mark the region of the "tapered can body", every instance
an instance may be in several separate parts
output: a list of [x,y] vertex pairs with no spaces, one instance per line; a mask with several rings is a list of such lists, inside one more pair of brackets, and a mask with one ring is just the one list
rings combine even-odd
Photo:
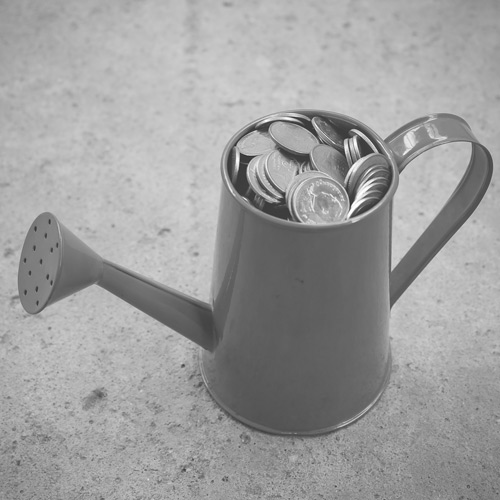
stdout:
[[[220,204],[212,284],[212,295],[217,346],[213,352],[204,351],[201,364],[204,380],[213,397],[233,416],[250,425],[269,432],[288,434],[312,434],[324,432],[346,425],[366,412],[379,398],[388,380],[390,369],[389,320],[390,313],[389,290],[391,231],[391,198],[397,185],[397,171],[392,163],[393,181],[386,198],[364,216],[338,224],[310,225],[287,221],[263,213],[241,199],[232,186],[225,165],[228,153],[240,136],[252,129],[250,125],[234,137],[225,150],[222,163],[223,184]],[[363,127],[357,122],[348,125]]]

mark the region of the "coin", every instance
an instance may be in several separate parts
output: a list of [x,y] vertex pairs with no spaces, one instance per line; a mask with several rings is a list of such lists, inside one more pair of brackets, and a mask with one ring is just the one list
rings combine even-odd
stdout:
[[300,183],[310,178],[324,177],[327,175],[318,171],[309,171],[300,173],[293,178],[287,187],[285,192],[285,196],[287,204],[291,213],[293,212],[292,201],[294,192]]
[[234,146],[231,151],[229,161],[229,173],[232,184],[236,186],[240,165],[240,153],[238,147]]
[[274,204],[277,203],[276,199],[272,197],[262,188],[257,176],[257,169],[258,163],[261,159],[261,156],[255,156],[250,162],[247,168],[246,174],[249,185],[254,193],[258,196],[263,199],[268,203]]
[[306,160],[300,164],[299,170],[298,174],[302,173],[307,172],[312,170],[313,168],[310,162]]
[[275,217],[285,220],[293,220],[287,206],[283,204],[272,205],[266,204],[263,209],[264,212]]
[[269,128],[269,133],[272,138],[281,148],[290,153],[303,156],[309,154],[313,147],[320,143],[319,142],[318,138],[313,134],[303,127],[294,123],[289,123],[281,121],[272,122]]
[[355,200],[352,204],[347,215],[347,218],[351,218],[361,213],[374,206],[380,199],[376,197],[369,197],[357,200]]
[[310,118],[304,115],[300,114],[287,112],[281,113],[276,113],[264,118],[255,125],[256,128],[260,128],[275,121],[286,121],[302,125],[306,123],[310,122]]
[[347,173],[344,183],[347,191],[352,199],[353,191],[354,187],[362,173],[372,166],[378,166],[380,165],[389,167],[386,157],[378,153],[371,153],[371,154],[361,158],[352,165]]
[[320,141],[333,147],[343,153],[344,151],[343,143],[345,135],[342,134],[340,130],[333,126],[331,122],[327,118],[316,116],[312,118],[311,122],[320,140]]
[[357,129],[352,129],[349,131],[349,135],[352,136],[356,135],[360,137],[365,144],[369,147],[371,151],[377,153],[379,152],[376,146],[375,145],[367,135]]
[[349,138],[345,138],[343,143],[344,151],[343,151],[345,155],[349,167],[351,167],[354,163],[355,162],[351,154],[351,152]]
[[363,156],[360,146],[359,141],[359,136],[355,135],[350,139],[351,151],[351,155],[353,158],[355,162]]
[[322,177],[311,177],[299,183],[293,193],[292,205],[293,209],[292,215],[299,221],[308,224],[318,224],[339,222],[345,219],[349,210],[349,201],[347,193],[341,184],[325,175]]
[[265,166],[265,172],[271,184],[282,193],[285,193],[286,188],[295,175],[299,172],[300,162],[296,159],[288,156],[279,150],[274,150],[266,157]]
[[317,170],[327,174],[334,179],[342,183],[342,185],[349,167],[345,156],[336,149],[331,146],[324,144],[319,144],[313,148],[310,154],[311,164]]
[[277,148],[276,144],[267,131],[254,130],[244,136],[238,141],[237,146],[241,154],[252,157],[266,153]]
[[355,199],[371,196],[377,196],[381,199],[387,191],[387,187],[388,187],[386,183],[376,179],[374,179],[363,184],[359,186],[355,193]]
[[[390,183],[390,179],[385,173],[381,172],[374,171],[373,175],[368,175],[363,177],[354,185],[354,191],[359,190],[363,186],[374,184],[374,183],[383,185],[387,188]],[[368,171],[368,174],[372,172]]]
[[391,173],[387,166],[380,165],[376,165],[366,169],[360,176],[356,183],[353,187],[354,190],[356,190],[358,185],[369,180],[373,178],[385,178],[389,184],[391,177]]
[[263,210],[266,204],[266,201],[260,195],[256,195],[253,200],[253,202],[254,206],[260,210]]
[[271,152],[264,155],[260,156],[258,161],[256,163],[256,172],[257,178],[260,183],[262,188],[266,191],[266,193],[280,203],[284,201],[284,193],[275,188],[271,183],[267,175],[265,166],[268,156],[273,152]]

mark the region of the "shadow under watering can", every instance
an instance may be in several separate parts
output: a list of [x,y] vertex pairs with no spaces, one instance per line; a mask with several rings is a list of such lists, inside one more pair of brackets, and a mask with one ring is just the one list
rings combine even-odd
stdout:
[[[18,280],[21,303],[29,314],[39,313],[47,306],[92,284],[97,284],[203,347],[200,366],[206,386],[216,401],[235,418],[257,429],[280,434],[318,434],[336,429],[357,420],[377,402],[388,383],[391,366],[389,331],[390,309],[409,285],[476,208],[486,191],[492,175],[492,159],[487,149],[479,143],[464,120],[448,113],[431,115],[410,122],[384,140],[358,120],[332,112],[300,109],[301,115],[325,117],[347,130],[355,128],[367,135],[389,162],[392,170],[392,181],[383,199],[367,212],[340,223],[311,225],[279,219],[257,209],[243,200],[231,182],[227,168],[230,152],[239,139],[254,129],[261,118],[244,127],[231,138],[222,155],[222,184],[210,303],[195,299],[102,258],[79,239],[48,211],[37,217],[29,230],[21,253]],[[392,200],[398,186],[399,175],[410,161],[428,149],[451,142],[467,142],[473,145],[470,162],[461,181],[441,211],[393,270],[391,266]]]

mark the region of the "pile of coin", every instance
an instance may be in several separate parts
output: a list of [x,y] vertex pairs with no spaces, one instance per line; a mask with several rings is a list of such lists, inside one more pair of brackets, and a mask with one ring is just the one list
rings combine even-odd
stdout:
[[228,170],[231,181],[244,200],[262,211],[283,219],[310,224],[319,224],[339,222],[359,215],[379,202],[386,193],[391,181],[391,170],[388,161],[366,134],[356,129],[345,130],[345,126],[334,123],[326,117],[320,116],[309,117],[299,113],[286,112],[268,116],[256,124],[254,129],[242,137],[233,148],[229,157]]

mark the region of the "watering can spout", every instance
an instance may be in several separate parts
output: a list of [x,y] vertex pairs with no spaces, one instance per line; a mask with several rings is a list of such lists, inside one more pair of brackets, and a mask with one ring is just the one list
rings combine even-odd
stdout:
[[21,303],[27,312],[35,314],[43,310],[46,306],[93,284],[98,285],[188,338],[205,349],[212,351],[215,347],[212,310],[210,305],[175,290],[102,258],[59,222],[53,214],[46,212],[36,218],[29,230],[22,250],[18,276],[18,286]]
[[213,331],[212,309],[208,304],[191,297],[111,262],[104,260],[102,277],[97,284],[152,317],[208,350],[212,350],[215,346]]

